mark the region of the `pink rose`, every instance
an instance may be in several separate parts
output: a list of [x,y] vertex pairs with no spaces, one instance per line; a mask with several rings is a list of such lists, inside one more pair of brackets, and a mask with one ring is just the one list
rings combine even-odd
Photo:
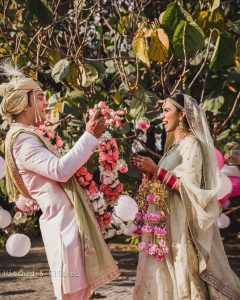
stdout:
[[127,113],[123,110],[119,110],[115,112],[117,113],[117,114],[121,116],[123,116]]
[[88,172],[86,168],[85,167],[81,167],[79,170],[81,175],[86,175]]
[[114,126],[116,123],[117,122],[113,119],[112,119],[110,120],[109,121],[109,125]]
[[110,150],[112,146],[111,142],[109,141],[108,141],[105,146],[106,150]]
[[147,201],[150,202],[154,201],[155,197],[155,195],[153,194],[149,194],[147,197]]
[[100,189],[101,192],[105,191],[105,190],[107,187],[107,185],[103,184],[101,184]]
[[103,109],[107,108],[106,107],[106,104],[102,101],[101,100],[98,104],[98,108]]
[[106,149],[104,145],[99,145],[98,147],[100,151],[104,151]]
[[64,143],[60,136],[58,134],[56,137],[56,144],[58,148],[62,147]]
[[113,156],[109,154],[106,155],[106,159],[109,163],[110,162],[113,160]]
[[54,138],[55,134],[55,132],[51,130],[47,130],[46,134],[47,132],[47,137],[50,139]]
[[105,166],[105,170],[110,172],[111,170],[112,172],[112,166],[110,164],[106,164]]
[[164,261],[164,256],[162,255],[157,255],[157,260],[161,262]]
[[78,182],[81,184],[79,185],[83,185],[85,181],[83,177],[79,177],[78,180]]
[[123,184],[121,183],[120,182],[117,186],[117,190],[119,193],[122,192],[123,188]]
[[149,120],[146,118],[143,117],[139,119],[136,125],[136,128],[139,129],[145,130],[149,128],[150,124]]
[[89,173],[88,172],[85,176],[85,180],[87,181],[91,181],[93,176]]
[[106,195],[111,195],[112,193],[112,189],[110,188],[106,188],[104,192]]
[[124,173],[128,172],[128,167],[126,166],[121,167],[119,168],[119,172]]
[[116,140],[115,138],[111,138],[109,141],[111,145],[115,145],[113,146],[117,145]]
[[122,121],[118,120],[120,121],[116,121],[116,126],[117,128],[121,128],[123,124]]
[[107,156],[106,153],[102,152],[100,152],[99,157],[99,161],[103,161],[107,160],[106,157]]
[[119,156],[119,152],[117,150],[113,152],[113,159],[118,160]]
[[89,187],[89,190],[91,194],[95,194],[97,192],[97,188],[94,182],[92,181]]
[[140,242],[138,245],[139,252],[140,251],[141,251],[145,249],[146,248],[146,244],[144,242]]
[[111,164],[112,168],[115,168],[117,165],[117,161],[112,161]]
[[148,123],[142,122],[138,124],[138,128],[141,129],[148,129],[149,127],[149,125],[147,124]]

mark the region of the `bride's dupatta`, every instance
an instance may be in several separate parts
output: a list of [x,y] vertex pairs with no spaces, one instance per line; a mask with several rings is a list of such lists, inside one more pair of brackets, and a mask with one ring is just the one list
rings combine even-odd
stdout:
[[[86,277],[91,289],[95,289],[113,280],[121,274],[101,234],[98,223],[95,218],[94,213],[88,202],[87,195],[79,184],[74,175],[67,183],[60,183],[71,202],[74,208],[76,219],[83,248],[83,260],[85,269]],[[6,169],[6,174],[7,188],[11,201],[16,201],[18,195],[21,194],[26,197],[32,199],[20,175],[16,166],[12,151],[14,142],[17,136],[21,133],[26,133],[38,137],[45,147],[59,158],[62,157],[61,156],[53,145],[49,141],[36,131],[36,127],[31,126],[27,127],[19,125],[11,128],[6,136],[5,145]]]
[[[214,150],[214,145],[209,130],[205,114],[202,108],[198,106],[195,100],[188,95],[184,95],[184,107],[187,119],[191,132],[197,139],[200,146],[200,151],[203,158],[202,169],[202,186],[200,187],[194,184],[193,179],[196,174],[191,173],[193,165],[199,163],[198,158],[193,157],[194,153],[199,154],[193,146],[189,146],[182,150],[184,159],[173,171],[176,176],[180,179],[180,195],[185,207],[190,232],[194,243],[198,251],[199,265],[199,276],[209,285],[209,299],[223,299],[224,295],[229,299],[236,300],[240,299],[240,283],[237,277],[231,269],[226,256],[216,220],[221,212],[217,200],[217,193],[222,183],[221,179],[221,175]],[[211,287],[213,287],[222,294],[217,298],[216,293]]]

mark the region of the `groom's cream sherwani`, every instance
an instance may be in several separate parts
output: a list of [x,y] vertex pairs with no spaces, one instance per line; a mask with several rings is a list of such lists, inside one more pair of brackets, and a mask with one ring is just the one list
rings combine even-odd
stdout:
[[78,229],[75,219],[74,210],[70,201],[59,182],[67,182],[81,166],[86,163],[98,145],[98,141],[94,136],[87,132],[85,132],[69,152],[59,159],[46,148],[37,137],[24,133],[19,134],[13,146],[13,155],[20,174],[30,194],[38,203],[42,211],[40,219],[40,226],[42,235],[50,268],[50,275],[53,283],[55,295],[58,299],[65,299],[62,294],[72,293],[66,299],[84,299],[88,289],[88,285],[84,271],[81,252],[82,250],[82,245],[79,238]]

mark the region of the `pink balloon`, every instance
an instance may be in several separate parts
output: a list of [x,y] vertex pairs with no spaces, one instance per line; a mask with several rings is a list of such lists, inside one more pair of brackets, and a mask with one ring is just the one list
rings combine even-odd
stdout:
[[215,153],[217,158],[218,164],[220,169],[222,169],[224,165],[224,157],[222,153],[216,148],[215,149]]
[[227,202],[229,198],[229,194],[227,195],[221,199],[218,200],[219,204],[222,206]]
[[228,176],[232,183],[232,191],[230,195],[229,194],[229,198],[232,197],[240,196],[240,177],[238,176]]

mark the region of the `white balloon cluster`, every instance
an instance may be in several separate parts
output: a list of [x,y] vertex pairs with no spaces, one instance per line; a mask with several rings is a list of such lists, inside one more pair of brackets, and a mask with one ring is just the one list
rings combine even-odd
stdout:
[[[20,234],[16,233],[18,234],[12,234],[7,240],[6,245],[6,249],[9,255],[16,257],[20,257],[24,256],[29,252],[31,247],[31,243],[29,238],[26,234]],[[11,224],[12,220],[11,214],[6,210],[1,207],[0,208],[0,227],[1,229],[5,229],[7,227]]]

